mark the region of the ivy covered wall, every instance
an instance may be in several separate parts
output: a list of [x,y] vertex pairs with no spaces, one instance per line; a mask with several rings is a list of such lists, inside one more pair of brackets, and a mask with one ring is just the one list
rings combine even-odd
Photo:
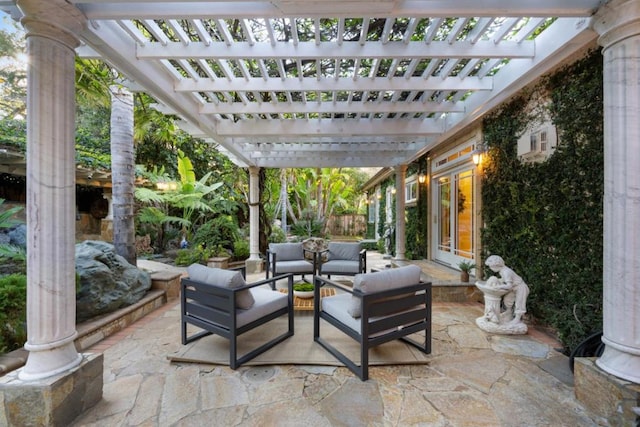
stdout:
[[[496,253],[529,284],[531,292],[527,302],[527,310],[533,321],[554,328],[568,352],[590,334],[602,329],[603,225],[603,141],[602,56],[598,50],[545,79],[538,85],[484,119],[483,127],[489,160],[485,166],[482,187],[482,213],[485,226],[482,230],[483,258]],[[529,123],[539,118],[545,111],[557,128],[559,140],[557,151],[542,163],[524,164],[518,160],[516,141]]]
[[[426,185],[418,183],[418,198],[416,204],[405,205],[405,255],[406,259],[425,259],[427,255],[428,240],[427,229],[428,214],[427,216],[428,197]],[[383,236],[385,232],[386,204],[386,188],[395,186],[395,176],[393,175],[381,184],[382,199],[380,201],[380,220],[378,230],[379,235]],[[426,157],[424,157],[408,165],[406,173],[407,177],[420,174],[422,172],[426,171]],[[392,224],[395,228],[396,212],[394,196],[392,210]],[[395,231],[392,236],[391,249],[392,255],[395,255]],[[380,243],[380,250],[384,248],[383,243]]]

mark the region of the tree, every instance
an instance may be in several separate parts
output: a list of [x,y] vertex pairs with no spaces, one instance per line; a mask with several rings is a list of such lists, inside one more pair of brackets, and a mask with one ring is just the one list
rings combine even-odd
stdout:
[[133,139],[133,97],[129,91],[121,87],[112,87],[111,141],[113,208],[113,241],[116,253],[122,256],[132,265],[136,265],[134,214],[135,168],[135,157]]
[[19,60],[25,51],[25,46],[24,39],[21,32],[10,33],[0,29],[0,118],[5,118],[14,119],[18,118],[23,119],[26,115],[26,62]]

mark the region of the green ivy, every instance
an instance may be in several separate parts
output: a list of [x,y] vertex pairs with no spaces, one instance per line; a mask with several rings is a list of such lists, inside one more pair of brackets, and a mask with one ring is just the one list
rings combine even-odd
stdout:
[[[593,51],[583,59],[551,75],[530,92],[525,93],[484,120],[484,135],[489,147],[489,161],[485,167],[482,188],[483,218],[486,226],[482,229],[483,257],[493,254],[500,254],[510,267],[519,273],[529,285],[531,292],[526,307],[534,321],[554,328],[568,352],[590,334],[602,329],[603,225],[603,142],[602,59],[600,51]],[[540,112],[526,110],[529,98],[551,100],[544,107],[558,130],[559,144],[555,153],[542,163],[524,164],[517,159],[517,140],[527,126]]]

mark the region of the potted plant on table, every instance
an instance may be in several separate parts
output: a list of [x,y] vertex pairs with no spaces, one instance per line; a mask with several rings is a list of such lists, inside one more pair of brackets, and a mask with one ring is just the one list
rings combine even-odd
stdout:
[[301,282],[293,285],[294,296],[301,298],[312,298],[314,294],[314,284],[305,282]]
[[471,261],[463,261],[458,264],[458,266],[461,271],[461,282],[469,282],[469,275],[472,269],[473,269],[477,266]]

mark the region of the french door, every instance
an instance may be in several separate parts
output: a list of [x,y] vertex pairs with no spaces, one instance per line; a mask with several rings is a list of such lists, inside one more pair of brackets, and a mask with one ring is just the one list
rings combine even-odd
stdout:
[[474,182],[474,168],[467,167],[435,177],[436,188],[434,200],[433,211],[436,215],[435,228],[432,234],[433,238],[434,256],[436,260],[454,266],[464,260],[473,260],[474,256],[475,217]]

